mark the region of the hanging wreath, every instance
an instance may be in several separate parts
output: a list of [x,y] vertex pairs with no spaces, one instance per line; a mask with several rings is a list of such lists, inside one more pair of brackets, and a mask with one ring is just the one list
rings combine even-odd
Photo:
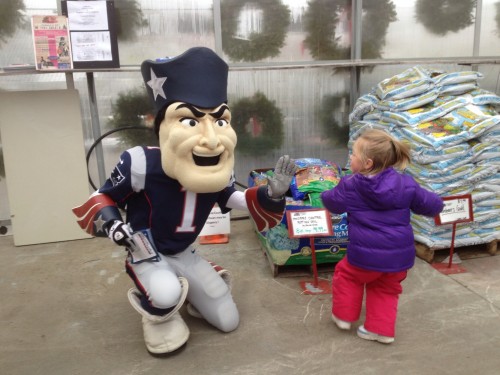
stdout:
[[144,127],[146,129],[151,129],[151,132],[131,130],[121,133],[121,141],[128,146],[135,146],[139,145],[148,146],[153,146],[158,145],[158,140],[153,130],[154,114],[154,109],[150,99],[145,90],[137,89],[132,91],[124,93],[119,93],[117,99],[112,105],[112,117],[108,124],[112,129],[128,126]]
[[143,27],[148,26],[149,22],[145,19],[141,8],[137,1],[138,0],[115,0],[114,3],[116,15],[115,19],[117,32],[117,37],[119,41],[132,41],[136,39],[136,31]]
[[[290,21],[290,12],[288,7],[282,4],[280,0],[262,0],[258,1],[236,0],[224,0],[221,6],[222,32],[222,47],[224,52],[234,61],[257,61],[269,57],[275,57],[280,53],[280,49],[283,47],[287,28]],[[246,4],[252,4],[263,10],[263,21],[262,32],[258,33],[252,33],[244,38],[237,36],[237,28],[240,14]]]
[[23,25],[24,19],[23,13],[25,10],[25,6],[23,0],[11,0],[3,2],[1,8],[2,12],[0,18],[1,19],[0,26],[0,45],[7,42],[8,39],[13,36],[17,29]]
[[427,30],[434,34],[443,36],[449,32],[457,32],[471,25],[474,20],[474,9],[476,5],[476,0],[418,0],[416,4],[416,18],[418,22],[422,23]]
[[274,105],[264,94],[257,92],[253,97],[241,99],[231,106],[232,121],[232,125],[235,130],[238,137],[237,146],[237,150],[245,154],[264,154],[272,149],[281,147],[283,140],[283,115],[279,108]]
[[[340,15],[345,15],[346,20],[351,20],[351,0],[313,0],[309,4],[305,17],[305,28],[307,35],[303,43],[309,50],[314,59],[319,60],[341,60],[350,59],[351,55],[351,46],[341,46],[335,31],[340,19]],[[362,30],[362,58],[381,58],[381,51],[385,43],[385,37],[389,24],[397,19],[395,10],[395,6],[391,0],[383,0],[381,1],[364,1],[362,7],[363,11]]]
[[326,138],[331,139],[336,144],[343,145],[347,145],[349,138],[349,130],[348,121],[344,124],[340,124],[335,117],[335,115],[343,111],[348,111],[350,107],[349,102],[350,100],[348,92],[335,95],[328,95],[324,97],[321,104],[319,113],[320,123],[322,124]]

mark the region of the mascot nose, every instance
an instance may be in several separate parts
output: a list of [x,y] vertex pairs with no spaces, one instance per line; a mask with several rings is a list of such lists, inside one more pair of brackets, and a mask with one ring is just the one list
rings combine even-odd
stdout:
[[215,149],[219,144],[219,139],[214,129],[214,125],[210,123],[205,122],[203,125],[203,132],[202,137],[200,141],[200,144],[211,149]]

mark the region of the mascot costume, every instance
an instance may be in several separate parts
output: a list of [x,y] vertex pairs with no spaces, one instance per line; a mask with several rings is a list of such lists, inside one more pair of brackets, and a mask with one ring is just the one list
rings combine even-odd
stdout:
[[[89,234],[109,238],[128,251],[125,266],[136,287],[128,291],[129,302],[142,316],[144,339],[149,352],[155,354],[169,353],[183,346],[189,338],[189,329],[178,311],[187,299],[187,313],[202,318],[221,331],[228,332],[235,330],[239,323],[239,314],[231,294],[228,272],[200,257],[192,246],[216,203],[224,213],[232,209],[249,210],[259,230],[273,227],[281,221],[285,207],[285,196],[296,170],[295,161],[287,156],[280,157],[267,186],[251,187],[242,192],[235,189],[233,176],[234,156],[237,137],[231,125],[231,114],[227,102],[228,65],[209,48],[195,47],[176,57],[155,61],[149,60],[142,62],[141,71],[149,94],[156,107],[155,131],[159,139],[159,147],[134,147],[124,152],[109,178],[83,205],[73,209],[79,224]],[[126,221],[122,218],[119,209],[126,211]]]

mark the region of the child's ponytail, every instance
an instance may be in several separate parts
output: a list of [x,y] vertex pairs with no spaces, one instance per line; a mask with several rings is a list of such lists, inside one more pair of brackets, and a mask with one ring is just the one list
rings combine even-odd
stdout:
[[395,156],[395,161],[393,165],[396,169],[404,170],[410,162],[410,150],[408,145],[400,141],[393,139],[389,142],[391,142]]
[[410,149],[408,145],[396,139],[384,131],[376,129],[369,129],[364,132],[361,135],[358,139],[362,144],[361,148],[363,155],[361,155],[363,160],[371,159],[373,163],[372,167],[369,171],[365,171],[369,174],[376,174],[391,166],[398,169],[403,170],[410,162]]

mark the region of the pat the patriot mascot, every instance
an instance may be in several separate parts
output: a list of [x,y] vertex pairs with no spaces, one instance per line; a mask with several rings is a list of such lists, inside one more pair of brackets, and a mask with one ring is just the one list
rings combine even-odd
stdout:
[[[189,338],[189,329],[178,311],[186,300],[189,314],[203,318],[222,332],[231,332],[239,326],[239,314],[232,297],[228,273],[199,256],[192,246],[216,203],[224,214],[232,209],[248,210],[261,231],[280,223],[285,207],[285,196],[296,170],[295,161],[288,156],[281,157],[267,186],[251,187],[242,192],[235,189],[233,176],[234,156],[237,136],[231,125],[231,113],[227,103],[227,87],[228,65],[209,48],[197,47],[188,50],[179,56],[156,61],[148,60],[142,63],[141,70],[149,94],[156,107],[155,131],[159,139],[159,147],[134,147],[124,152],[109,178],[83,205],[73,209],[80,226],[91,235],[109,238],[128,250],[125,267],[136,286],[127,292],[130,303],[142,316],[144,339],[148,351],[153,354],[169,353],[183,346]],[[126,221],[122,218],[119,209],[126,210]]]

